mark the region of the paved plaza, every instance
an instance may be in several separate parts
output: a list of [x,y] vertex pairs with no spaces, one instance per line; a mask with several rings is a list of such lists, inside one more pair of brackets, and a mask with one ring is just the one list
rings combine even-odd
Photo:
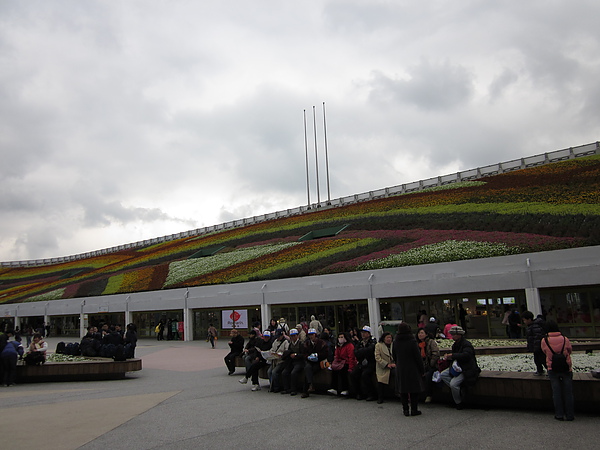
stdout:
[[[131,373],[124,380],[26,384],[0,389],[1,420],[0,431],[2,448],[71,449],[134,449],[261,448],[283,449],[366,448],[449,448],[496,449],[514,448],[595,448],[598,441],[599,415],[577,414],[575,422],[559,422],[553,419],[553,412],[500,409],[466,409],[458,412],[444,404],[422,405],[423,416],[403,417],[400,402],[390,401],[383,404],[317,395],[304,399],[262,391],[252,392],[249,385],[237,383],[242,374],[241,369],[233,376],[228,376],[223,361],[227,345],[226,340],[219,340],[215,351],[204,341],[185,342],[140,340],[136,355],[143,359],[143,371]],[[54,350],[60,339],[49,338],[49,349]]]

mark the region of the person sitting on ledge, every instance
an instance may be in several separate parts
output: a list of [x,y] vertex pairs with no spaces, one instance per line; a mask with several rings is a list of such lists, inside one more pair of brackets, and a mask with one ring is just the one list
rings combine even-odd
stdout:
[[452,346],[452,352],[444,357],[452,362],[456,361],[460,367],[461,372],[454,375],[453,367],[451,366],[446,369],[441,373],[441,377],[444,383],[449,386],[455,403],[456,409],[461,410],[464,406],[463,404],[465,396],[464,390],[462,385],[469,386],[474,385],[481,371],[477,364],[475,353],[473,346],[464,336],[465,332],[463,328],[459,326],[454,326],[448,331],[454,342]]

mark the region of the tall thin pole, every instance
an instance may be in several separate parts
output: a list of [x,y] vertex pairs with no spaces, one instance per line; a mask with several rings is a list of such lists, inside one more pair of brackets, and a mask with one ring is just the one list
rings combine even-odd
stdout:
[[316,108],[317,107],[313,106],[313,123],[314,137],[315,159],[316,168],[317,200],[317,204],[320,205],[320,197],[319,176],[318,153],[317,148],[317,142],[316,119]]
[[328,155],[327,134],[326,119],[325,106],[325,102],[323,102],[323,112],[324,134],[325,151],[326,171],[327,190],[328,198],[328,204],[331,204],[330,183],[329,170]]
[[307,195],[308,207],[309,209],[311,204],[310,200],[310,196],[309,173],[309,161],[308,157],[307,136],[307,126],[306,115],[306,111],[305,109],[303,113],[304,117],[304,132],[305,154],[306,176]]

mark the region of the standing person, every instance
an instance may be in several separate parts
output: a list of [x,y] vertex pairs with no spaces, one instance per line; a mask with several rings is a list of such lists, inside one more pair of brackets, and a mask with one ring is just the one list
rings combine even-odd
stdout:
[[370,326],[364,326],[361,330],[361,340],[355,344],[355,355],[358,363],[350,375],[352,395],[358,400],[366,399],[368,401],[374,401],[376,388],[373,380],[376,368],[375,355],[375,349],[376,341],[372,336]]
[[218,331],[217,330],[213,325],[211,322],[207,331],[207,336],[213,350],[215,347],[215,341],[217,338]]
[[276,319],[272,318],[267,329],[270,333],[273,337],[274,335],[278,325],[278,321]]
[[426,333],[426,329],[420,329],[416,334],[417,342],[423,363],[425,373],[424,380],[425,403],[431,403],[432,374],[437,370],[437,365],[440,355],[439,348],[436,341],[430,334]]
[[277,325],[276,330],[277,331],[281,330],[284,334],[284,335],[289,336],[289,327],[286,322],[286,319],[284,318],[280,318]]
[[340,396],[349,396],[349,373],[355,368],[357,361],[354,352],[354,347],[348,332],[338,333],[336,348],[335,346],[334,358],[331,366],[332,372],[332,389],[328,390],[329,393]]
[[304,345],[304,354],[306,358],[306,364],[304,369],[305,375],[305,379],[303,393],[301,394],[301,398],[305,398],[309,397],[309,394],[315,390],[313,384],[314,375],[321,369],[320,362],[326,359],[328,354],[328,349],[326,343],[318,337],[317,329],[311,328],[308,331],[308,338]]
[[428,335],[433,339],[437,338],[441,331],[436,319],[434,316],[432,316],[427,324],[424,328],[425,331],[427,335]]
[[173,321],[170,317],[167,321],[166,325],[167,331],[167,340],[169,341],[173,339],[173,329],[172,327]]
[[228,375],[233,375],[236,367],[235,362],[236,358],[242,355],[244,348],[244,339],[239,333],[237,329],[232,329],[230,333],[230,340],[228,344],[230,348],[230,352],[223,358],[228,369]]
[[321,335],[323,331],[323,327],[322,323],[318,320],[316,318],[314,315],[311,315],[311,320],[308,327],[316,330],[318,335],[320,336]]
[[172,339],[175,340],[180,340],[179,327],[179,322],[177,316],[176,318],[172,320],[171,326],[172,334]]
[[544,328],[545,324],[541,315],[534,319],[534,314],[530,311],[525,311],[522,315],[523,322],[527,327],[526,334],[528,351],[532,352],[534,357],[534,363],[536,367],[536,371],[534,375],[540,376],[544,374],[544,369],[546,367],[546,356],[541,348],[541,343],[545,333]]
[[459,316],[460,324],[463,329],[463,330],[467,331],[467,325],[466,321],[467,317],[467,312],[464,308],[463,304],[461,302],[459,305]]
[[521,336],[521,320],[518,312],[515,308],[511,313],[508,318],[509,338],[514,339],[519,339]]
[[155,330],[157,334],[157,340],[159,341],[164,340],[164,324],[161,318],[158,323],[155,329]]
[[[403,407],[403,414],[406,416],[417,416],[422,413],[418,409],[419,397],[423,389],[423,384],[424,368],[419,349],[410,327],[407,323],[403,322],[398,326],[398,331],[393,346],[393,355],[396,366],[396,390],[400,395]],[[410,403],[410,413],[409,410],[409,401]]]
[[390,332],[383,333],[375,347],[376,374],[377,380],[377,388],[378,398],[377,403],[379,404],[383,403],[385,385],[389,385],[390,377],[395,376],[395,372],[396,364],[393,355],[393,337]]
[[453,377],[450,371],[451,367],[447,368],[441,373],[441,377],[445,384],[449,386],[452,394],[456,409],[461,410],[464,406],[463,402],[465,397],[463,385],[468,386],[474,385],[481,371],[477,364],[475,353],[473,346],[464,336],[465,333],[461,326],[455,326],[448,330],[454,342],[452,346],[452,353],[447,354],[445,358],[451,361],[455,361],[459,364],[462,371],[457,376]]
[[9,340],[9,338],[14,336],[14,330],[6,330],[6,331],[3,337],[6,336],[6,341],[3,348],[0,353],[0,359],[2,378],[0,382],[7,386],[14,386],[15,382],[17,363],[18,357],[23,355],[24,351],[23,346],[17,340]]
[[509,317],[511,313],[509,305],[505,305],[504,310],[503,318],[501,324],[505,326],[506,336],[510,338],[509,321]]
[[556,322],[552,321],[547,323],[548,334],[541,342],[541,348],[546,357],[546,361],[553,394],[553,400],[555,411],[555,419],[560,421],[565,420],[570,421],[574,420],[574,401],[572,381],[573,374],[571,357],[572,347],[568,338],[562,335]]
[[125,349],[125,354],[126,358],[135,358],[135,349],[137,345],[137,326],[133,323],[129,323],[126,327],[126,331],[124,335]]

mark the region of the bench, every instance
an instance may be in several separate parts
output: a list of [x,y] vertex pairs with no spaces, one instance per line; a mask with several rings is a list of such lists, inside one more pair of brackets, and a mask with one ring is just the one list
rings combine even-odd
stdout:
[[[469,404],[485,407],[505,407],[529,409],[553,409],[552,391],[549,379],[545,377],[536,376],[532,373],[493,371],[482,371],[475,386],[469,388],[467,400]],[[589,373],[573,373],[575,405],[577,411],[600,412],[600,379],[596,379]],[[321,370],[315,374],[313,384],[317,392],[325,392],[331,388],[331,370]],[[452,397],[449,389],[445,384],[441,383],[434,386],[432,394],[434,401],[442,403],[452,403]],[[387,397],[394,397],[393,379],[386,391]],[[267,366],[259,374],[260,378],[267,379]],[[244,367],[242,358],[238,358],[237,365]]]
[[121,379],[125,378],[127,372],[138,371],[142,369],[142,360],[138,358],[129,359],[125,361],[115,361],[110,358],[90,358],[89,360],[68,362],[47,362],[41,365],[36,366],[21,364],[17,364],[16,380],[18,383],[41,382],[68,381],[83,381],[102,380]]

